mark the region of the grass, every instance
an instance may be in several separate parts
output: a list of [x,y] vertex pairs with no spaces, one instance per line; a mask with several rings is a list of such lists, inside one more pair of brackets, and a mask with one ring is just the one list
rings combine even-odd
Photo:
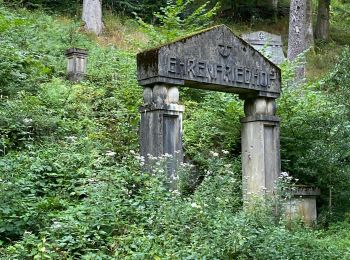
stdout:
[[121,15],[115,15],[110,12],[106,12],[104,18],[105,26],[105,30],[104,34],[100,37],[96,38],[98,43],[102,46],[112,45],[116,47],[127,51],[138,52],[142,50],[144,46],[148,41],[147,34],[143,33],[140,27],[135,20],[125,16]]

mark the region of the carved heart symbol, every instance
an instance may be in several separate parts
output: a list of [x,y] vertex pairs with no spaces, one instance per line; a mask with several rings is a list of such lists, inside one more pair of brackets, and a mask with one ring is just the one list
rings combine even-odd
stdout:
[[224,57],[224,58],[228,57],[231,53],[232,47],[228,45],[220,44],[219,45],[219,51],[220,55]]

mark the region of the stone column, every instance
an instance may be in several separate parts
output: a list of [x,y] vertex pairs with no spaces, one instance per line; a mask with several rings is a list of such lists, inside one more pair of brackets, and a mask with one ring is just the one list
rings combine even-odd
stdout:
[[275,183],[280,173],[280,159],[279,136],[279,118],[275,116],[276,107],[274,98],[259,97],[257,98],[246,99],[244,107],[246,117],[241,120],[242,126],[242,155],[243,189],[243,199],[245,201],[254,196],[262,197],[266,194],[273,192]]
[[71,48],[66,51],[67,63],[67,79],[73,82],[78,82],[84,79],[86,75],[87,67],[87,63],[88,51],[84,49],[75,48]]
[[149,161],[149,155],[157,157],[167,154],[171,155],[173,159],[168,160],[167,173],[170,179],[175,173],[175,171],[178,164],[183,161],[182,142],[182,114],[184,110],[184,106],[178,104],[179,100],[179,92],[178,87],[163,84],[159,84],[151,87],[145,87],[143,93],[144,105],[140,107],[141,117],[140,135],[141,145],[141,156],[145,157],[146,168]]

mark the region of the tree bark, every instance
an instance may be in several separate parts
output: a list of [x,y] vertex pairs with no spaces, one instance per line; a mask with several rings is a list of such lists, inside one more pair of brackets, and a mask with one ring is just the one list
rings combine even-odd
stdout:
[[330,0],[319,0],[318,3],[318,10],[316,27],[315,32],[315,38],[318,39],[327,41],[329,37],[329,16]]
[[[289,31],[288,48],[288,59],[291,61],[295,61],[298,56],[310,47],[311,42],[310,35],[310,25],[312,29],[312,19],[311,5],[310,0],[291,0],[290,7]],[[297,66],[295,78],[296,82],[302,82],[305,78],[305,58],[302,58]]]
[[92,32],[96,34],[96,35],[100,35],[103,31],[104,27],[102,20],[102,0],[84,0],[83,3],[83,10],[82,19],[85,23],[85,28],[90,32]]
[[278,0],[271,0],[271,4],[274,11],[277,12],[278,10]]
[[298,55],[304,51],[306,46],[305,41],[305,35],[306,29],[305,31],[306,18],[305,13],[306,15],[306,7],[305,0],[291,0],[290,11],[289,28],[288,51],[288,57],[291,61],[295,60]]
[[271,6],[272,8],[275,21],[277,21],[278,13],[278,0],[271,0]]
[[314,39],[312,17],[313,13],[312,6],[312,0],[307,0],[306,3],[306,31],[305,40],[306,42],[305,49],[308,49],[313,48],[314,44]]

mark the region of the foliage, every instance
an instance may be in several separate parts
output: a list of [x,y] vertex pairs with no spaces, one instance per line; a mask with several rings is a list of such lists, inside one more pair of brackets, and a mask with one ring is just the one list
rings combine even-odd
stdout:
[[157,26],[145,22],[140,18],[138,16],[138,21],[145,31],[150,37],[150,42],[151,46],[168,42],[182,36],[207,27],[211,23],[213,18],[220,7],[219,1],[214,7],[209,10],[207,10],[209,2],[203,4],[193,11],[189,12],[189,7],[193,2],[193,0],[168,0],[167,5],[161,8],[161,13],[157,12],[153,14],[157,20],[156,22]]
[[334,100],[339,102],[345,105],[348,110],[350,108],[349,97],[349,93],[348,89],[350,85],[350,73],[348,69],[350,65],[350,49],[347,45],[343,50],[338,61],[332,70],[326,78],[322,86],[322,88],[330,93],[330,97]]
[[[339,214],[347,214],[349,206],[349,202],[344,196],[343,192],[349,184],[349,169],[348,165],[349,157],[348,153],[350,140],[349,123],[349,112],[348,101],[345,97],[346,91],[334,96],[320,90],[320,86],[324,83],[323,81],[313,84],[306,84],[302,86],[296,87],[292,84],[284,88],[283,94],[278,103],[279,107],[278,111],[282,121],[281,130],[281,148],[282,166],[283,170],[289,172],[295,177],[301,180],[303,184],[321,187],[322,195],[321,205],[325,206],[325,211],[327,211],[329,199],[328,197],[329,189],[333,189],[333,201],[335,200],[334,210]],[[330,78],[334,80],[334,86],[329,80],[324,86],[336,87],[336,89],[341,88],[345,82],[346,74],[342,74],[339,69],[344,72],[347,65],[340,63],[334,68],[334,72],[330,72]],[[335,77],[342,77],[342,83],[336,81]],[[287,77],[285,82],[289,82]]]
[[[166,5],[165,0],[103,0],[102,2],[103,8],[112,11],[116,13],[122,13],[130,16],[134,12],[138,12],[140,16],[148,20],[151,20],[152,13],[159,9],[159,7]],[[82,11],[82,2],[84,1],[78,0],[2,0],[6,5],[14,7],[24,7],[30,9],[44,9],[47,11],[58,13],[68,13],[74,15],[80,15]]]
[[[145,171],[143,167],[144,158],[139,157],[137,131],[139,122],[138,107],[141,103],[141,88],[137,85],[135,55],[118,49],[112,45],[102,47],[78,30],[79,25],[67,19],[51,17],[40,11],[12,10],[0,7],[0,27],[3,43],[0,53],[1,57],[0,142],[0,259],[7,259],[183,259],[337,259],[350,257],[350,237],[348,195],[349,106],[347,95],[349,51],[345,50],[338,64],[324,81],[297,87],[291,81],[293,68],[288,64],[284,69],[285,84],[279,103],[279,115],[282,120],[281,127],[282,167],[305,184],[313,184],[321,187],[323,195],[321,202],[324,206],[328,204],[327,191],[332,186],[334,204],[330,215],[327,208],[321,209],[328,222],[328,228],[308,229],[298,222],[289,225],[278,215],[271,214],[271,207],[258,200],[242,211],[241,170],[239,156],[240,118],[243,114],[241,101],[234,95],[198,92],[187,89],[181,90],[186,110],[184,122],[184,136],[186,159],[196,165],[183,164],[174,178],[177,182],[170,191],[164,172],[168,158],[155,158],[153,170]],[[65,80],[64,50],[71,46],[89,48],[88,76],[84,82],[74,84]],[[163,17],[169,26],[177,11]],[[182,23],[186,18],[175,21],[176,32],[186,33],[176,23]],[[334,224],[335,217],[344,221]]]
[[186,108],[193,113],[185,113],[184,124],[184,148],[187,156],[193,160],[196,164],[203,165],[208,165],[206,159],[212,150],[227,150],[236,155],[239,153],[240,147],[239,139],[240,135],[240,127],[239,118],[243,116],[242,106],[243,106],[242,102],[238,100],[237,96],[231,94],[215,93],[207,93],[205,96],[196,102],[194,98],[189,98],[189,93],[185,99]]

